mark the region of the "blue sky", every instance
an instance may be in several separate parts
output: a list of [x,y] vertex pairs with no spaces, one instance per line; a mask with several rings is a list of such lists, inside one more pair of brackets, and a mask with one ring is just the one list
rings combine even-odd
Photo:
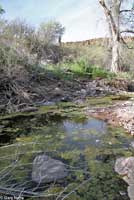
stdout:
[[100,37],[108,35],[107,34],[107,30],[106,25],[104,21],[104,17],[102,9],[99,4],[97,0],[1,0],[0,4],[2,5],[6,12],[4,15],[5,18],[10,19],[18,18],[22,19],[26,19],[27,22],[35,26],[38,26],[41,22],[51,19],[49,20],[54,19],[58,21],[64,25],[66,29],[65,33],[63,37],[63,41],[73,41],[84,40],[92,38]]

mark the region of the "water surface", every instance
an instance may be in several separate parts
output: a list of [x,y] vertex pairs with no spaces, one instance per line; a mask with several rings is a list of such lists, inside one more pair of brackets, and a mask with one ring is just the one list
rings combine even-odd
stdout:
[[[130,146],[130,143],[134,140],[129,136],[120,128],[111,128],[106,122],[92,118],[79,120],[74,117],[74,118],[55,121],[55,120],[48,123],[43,123],[43,118],[41,123],[34,125],[34,119],[30,120],[26,123],[22,121],[18,125],[14,122],[12,125],[10,132],[14,130],[15,137],[11,140],[9,139],[5,140],[0,148],[0,190],[2,193],[21,194],[25,196],[35,197],[43,197],[43,199],[57,199],[59,200],[64,197],[69,193],[72,193],[65,199],[78,200],[129,200],[126,193],[127,189],[127,186],[114,171],[114,164],[117,157],[124,156],[133,155],[133,150]],[[48,184],[37,184],[33,182],[31,177],[32,169],[32,162],[36,156],[44,153],[54,158],[62,161],[66,166],[69,173],[68,177],[63,180]],[[49,193],[54,197],[47,197]],[[62,196],[58,195],[62,193]],[[70,191],[74,190],[74,192]]]

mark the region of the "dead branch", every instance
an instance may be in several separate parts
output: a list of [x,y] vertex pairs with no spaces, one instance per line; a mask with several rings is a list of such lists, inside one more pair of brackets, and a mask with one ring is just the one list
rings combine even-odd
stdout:
[[125,30],[120,31],[121,35],[123,33],[130,33],[134,34],[134,31],[132,30],[127,29]]
[[134,11],[134,7],[133,9],[130,9],[126,10],[128,9],[124,10],[120,10],[120,14],[123,13],[130,12]]

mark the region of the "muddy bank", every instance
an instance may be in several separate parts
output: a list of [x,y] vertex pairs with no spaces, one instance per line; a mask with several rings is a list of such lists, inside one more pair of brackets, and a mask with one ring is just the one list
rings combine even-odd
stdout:
[[100,119],[102,119],[113,125],[118,126],[118,125],[124,127],[126,131],[130,133],[132,135],[134,135],[134,99],[132,98],[131,100],[123,102],[116,103],[115,105],[107,106],[107,107],[92,109],[94,110],[87,109],[87,113],[92,115],[92,116],[96,117]]

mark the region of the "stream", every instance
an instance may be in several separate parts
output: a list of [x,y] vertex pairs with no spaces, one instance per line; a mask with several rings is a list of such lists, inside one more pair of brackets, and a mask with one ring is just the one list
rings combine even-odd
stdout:
[[[134,142],[134,139],[130,136],[121,128],[116,128],[109,125],[104,121],[95,119],[91,117],[82,117],[77,113],[68,117],[70,113],[68,110],[68,116],[46,121],[43,116],[41,117],[33,116],[26,119],[22,117],[17,120],[1,120],[0,163],[0,193],[9,196],[30,197],[31,199],[35,197],[41,197],[46,200],[59,200],[63,199],[74,200],[128,200],[126,183],[114,172],[114,163],[117,158],[123,156],[129,156],[133,155],[134,150],[131,144]],[[32,179],[31,175],[32,173],[33,161],[36,156],[44,154],[50,156],[51,158],[59,160],[63,162],[67,168],[68,172],[68,176],[66,178],[50,183],[35,183]],[[49,111],[49,106],[47,108]]]

